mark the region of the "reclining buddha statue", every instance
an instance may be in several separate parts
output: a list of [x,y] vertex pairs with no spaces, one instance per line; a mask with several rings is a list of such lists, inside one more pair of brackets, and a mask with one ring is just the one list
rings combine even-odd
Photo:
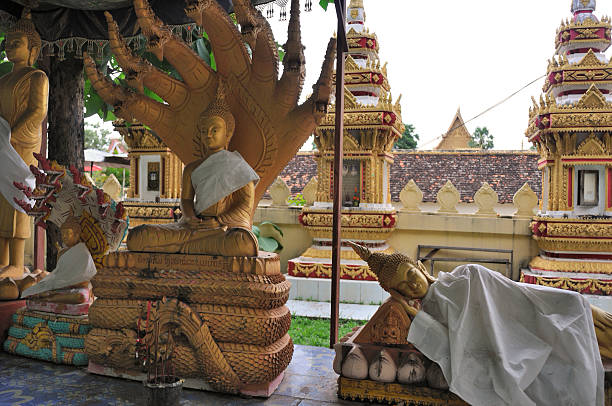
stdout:
[[[389,299],[405,311],[405,327],[402,339],[410,346],[414,346],[411,355],[435,366],[447,388],[471,405],[544,405],[575,404],[598,406],[604,404],[604,373],[601,358],[612,356],[612,315],[589,304],[586,298],[579,293],[558,289],[517,283],[480,265],[467,264],[433,278],[423,265],[400,253],[391,255],[370,252],[368,248],[351,243],[355,251],[377,275],[381,286],[392,295]],[[337,358],[335,365],[344,362],[342,372],[352,374],[367,367],[367,357],[357,347],[342,360]],[[394,379],[396,370],[388,350],[387,361],[382,368]],[[358,339],[351,339],[353,343],[363,342]],[[411,370],[418,371],[414,362]],[[341,382],[339,393],[343,391]]]
[[216,101],[199,116],[198,128],[202,157],[186,165],[183,174],[181,198],[182,219],[176,223],[160,225],[141,225],[130,231],[127,240],[127,248],[132,251],[219,255],[228,256],[256,256],[258,251],[257,239],[250,230],[252,225],[251,216],[254,205],[254,189],[259,177],[239,153],[226,151],[235,129],[234,119],[225,100],[225,84],[220,80]]

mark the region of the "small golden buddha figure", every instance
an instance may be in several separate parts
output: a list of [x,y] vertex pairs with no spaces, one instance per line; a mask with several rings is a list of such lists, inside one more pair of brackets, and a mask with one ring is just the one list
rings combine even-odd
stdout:
[[176,223],[160,225],[140,225],[129,232],[127,240],[128,250],[135,251],[217,255],[226,256],[257,256],[258,246],[256,238],[251,231],[255,184],[259,179],[256,173],[237,152],[228,152],[227,148],[234,132],[235,121],[225,101],[224,84],[220,82],[216,101],[209,106],[201,115],[198,121],[200,158],[186,165],[183,172],[181,199],[182,219]]
[[47,113],[48,91],[48,80],[44,72],[32,67],[38,57],[41,46],[41,40],[27,10],[20,20],[7,31],[5,40],[7,58],[14,64],[12,71],[0,78],[0,136],[2,144],[0,150],[0,170],[4,179],[0,185],[0,250],[0,279],[4,277],[20,278],[24,271],[24,256],[25,240],[30,237],[31,229],[29,216],[19,210],[13,201],[14,191],[13,181],[24,182],[22,176],[29,176],[29,166],[38,164],[32,153],[40,153],[41,141],[41,124]]

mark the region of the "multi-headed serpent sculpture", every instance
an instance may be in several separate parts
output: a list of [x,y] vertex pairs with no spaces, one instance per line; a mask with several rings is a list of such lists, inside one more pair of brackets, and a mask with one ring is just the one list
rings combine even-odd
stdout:
[[[249,0],[234,0],[235,12],[241,31],[216,0],[187,0],[186,13],[209,34],[217,70],[213,69],[156,17],[146,0],[134,0],[134,6],[142,32],[148,40],[148,50],[156,55],[160,60],[165,58],[178,72],[182,80],[177,80],[133,54],[125,44],[110,13],[106,13],[111,48],[126,75],[129,88],[118,86],[97,71],[94,61],[86,55],[86,72],[94,87],[103,99],[114,106],[115,114],[127,120],[135,119],[151,127],[185,164],[200,157],[200,139],[196,125],[200,115],[215,98],[218,81],[222,79],[228,83],[228,102],[236,121],[235,134],[228,149],[238,151],[262,178],[255,190],[255,202],[259,200],[276,177],[310,135],[325,113],[330,95],[336,40],[330,39],[320,76],[313,88],[313,94],[301,105],[297,105],[305,75],[305,63],[301,38],[299,16],[299,0],[292,0],[282,78],[278,78],[279,57],[271,28],[263,16],[251,4]],[[143,94],[144,86],[153,91],[166,102],[158,102]]]

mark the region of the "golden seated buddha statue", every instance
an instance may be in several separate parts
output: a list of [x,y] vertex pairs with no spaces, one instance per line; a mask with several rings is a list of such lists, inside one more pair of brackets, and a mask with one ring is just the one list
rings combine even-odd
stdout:
[[181,199],[182,219],[176,223],[160,225],[141,225],[130,231],[127,240],[127,247],[131,251],[158,252],[231,256],[256,256],[258,251],[257,239],[251,231],[255,184],[260,179],[255,172],[237,152],[228,152],[227,148],[234,131],[234,119],[225,101],[224,84],[220,82],[216,101],[199,117],[198,126],[202,157],[188,164],[183,171]]
[[[88,315],[93,328],[84,341],[91,372],[109,375],[128,370],[124,376],[137,376],[143,372],[145,347],[167,332],[177,346],[166,355],[177,375],[188,379],[185,385],[253,396],[270,396],[280,383],[293,354],[293,344],[288,334],[291,316],[286,304],[291,284],[282,275],[278,255],[258,251],[257,241],[250,230],[256,204],[326,113],[331,89],[335,40],[329,42],[325,61],[311,97],[297,105],[304,78],[304,59],[299,20],[300,0],[292,0],[282,74],[279,78],[278,49],[268,22],[249,0],[233,0],[237,26],[217,1],[190,0],[185,11],[208,34],[216,66],[210,66],[156,17],[147,0],[134,0],[134,9],[142,33],[148,40],[148,51],[175,67],[178,77],[163,72],[133,53],[122,38],[110,12],[106,14],[109,30],[109,46],[126,73],[128,87],[119,86],[97,70],[94,60],[85,56],[86,72],[101,98],[114,106],[115,115],[129,121],[135,119],[150,127],[186,166],[183,172],[181,199],[182,220],[170,225],[142,225],[131,230],[127,239],[128,250],[108,253],[92,283],[96,298]],[[154,100],[143,93],[146,87],[156,93],[164,102]]]

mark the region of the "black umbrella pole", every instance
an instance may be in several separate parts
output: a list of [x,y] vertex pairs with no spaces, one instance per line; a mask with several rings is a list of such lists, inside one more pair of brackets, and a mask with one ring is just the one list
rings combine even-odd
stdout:
[[332,241],[332,264],[331,287],[331,312],[330,335],[330,349],[338,342],[339,298],[339,287],[341,260],[341,219],[342,197],[342,173],[343,151],[343,124],[344,102],[344,56],[346,49],[345,25],[346,13],[345,0],[336,0],[335,5],[338,18],[336,81],[336,98],[334,153],[333,176],[333,218]]

